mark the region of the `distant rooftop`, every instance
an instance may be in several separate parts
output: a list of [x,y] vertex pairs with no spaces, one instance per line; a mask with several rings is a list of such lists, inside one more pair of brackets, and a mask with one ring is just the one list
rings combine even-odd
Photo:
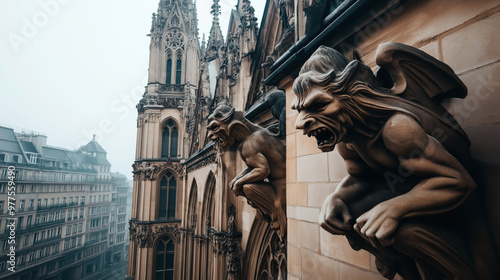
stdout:
[[106,152],[98,143],[95,138],[95,135],[94,135],[92,140],[87,144],[79,149],[80,151],[84,151],[88,153],[94,153],[92,152],[102,153],[106,153]]
[[95,165],[112,166],[106,158],[106,152],[98,143],[94,137],[89,143],[76,150],[70,150],[46,145],[47,136],[38,132],[8,126],[0,125],[0,162],[4,162],[33,165],[50,168],[87,169],[94,169],[90,166]]
[[36,131],[25,129],[27,128],[22,128],[5,124],[0,123],[0,127],[13,129],[14,133],[21,134],[37,136],[47,136],[44,134]]

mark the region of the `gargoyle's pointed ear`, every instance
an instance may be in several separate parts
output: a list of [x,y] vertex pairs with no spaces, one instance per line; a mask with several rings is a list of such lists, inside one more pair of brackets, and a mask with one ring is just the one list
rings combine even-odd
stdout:
[[250,131],[242,122],[238,121],[233,121],[228,127],[228,134],[233,137],[239,141],[240,141],[244,140],[247,136],[251,134]]
[[362,62],[362,60],[358,51],[356,50],[354,50],[353,53],[353,60],[357,60],[361,62]]

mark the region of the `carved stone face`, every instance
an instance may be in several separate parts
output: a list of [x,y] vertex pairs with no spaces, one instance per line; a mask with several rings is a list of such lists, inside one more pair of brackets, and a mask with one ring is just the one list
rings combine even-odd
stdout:
[[348,126],[345,124],[349,116],[342,111],[342,105],[339,99],[335,96],[328,93],[318,86],[313,86],[311,90],[300,99],[296,97],[292,104],[292,109],[297,110],[299,114],[295,124],[297,129],[302,129],[304,134],[309,137],[314,136],[317,141],[317,147],[323,152],[328,152],[333,150],[336,144],[342,141],[347,133]]
[[234,108],[229,106],[223,105],[216,108],[212,114],[208,118],[208,122],[207,129],[208,133],[207,137],[218,144],[218,145],[223,147],[230,146],[234,144],[234,137],[231,136],[229,132],[229,126],[231,122],[232,118],[234,114]]
[[228,128],[227,124],[224,123],[217,120],[212,120],[207,127],[208,133],[207,137],[218,144],[219,145],[223,147],[228,145],[228,140],[230,136],[228,134]]

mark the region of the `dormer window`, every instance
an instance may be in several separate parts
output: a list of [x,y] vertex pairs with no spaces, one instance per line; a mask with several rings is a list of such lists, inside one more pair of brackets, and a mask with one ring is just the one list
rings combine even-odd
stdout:
[[13,161],[17,163],[22,163],[22,159],[21,155],[14,155],[13,157]]
[[9,161],[9,155],[7,154],[0,154],[0,160],[4,160],[2,161],[7,162]]
[[29,161],[29,163],[36,164],[37,162],[37,155],[35,154],[30,154]]

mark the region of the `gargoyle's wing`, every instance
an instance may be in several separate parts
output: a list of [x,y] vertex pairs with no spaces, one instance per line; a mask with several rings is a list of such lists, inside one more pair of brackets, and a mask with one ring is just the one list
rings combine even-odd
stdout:
[[381,68],[377,71],[376,75],[381,85],[388,92],[399,96],[410,101],[422,110],[432,115],[442,123],[462,135],[465,142],[469,141],[465,133],[458,123],[453,117],[445,108],[441,106],[441,100],[448,98],[465,98],[467,94],[467,88],[449,66],[441,62],[424,52],[410,46],[391,42],[380,44],[377,50],[376,57],[376,62]]
[[381,67],[376,74],[382,86],[388,88],[390,92],[417,103],[439,114],[444,113],[444,109],[440,106],[440,102],[446,98],[464,98],[467,94],[467,89],[449,66],[441,62],[424,52],[412,47],[397,43],[390,42],[379,45],[376,55],[376,63]]
[[240,141],[243,140],[251,134],[250,130],[241,122],[239,121],[234,121],[229,124],[228,129],[229,135]]

